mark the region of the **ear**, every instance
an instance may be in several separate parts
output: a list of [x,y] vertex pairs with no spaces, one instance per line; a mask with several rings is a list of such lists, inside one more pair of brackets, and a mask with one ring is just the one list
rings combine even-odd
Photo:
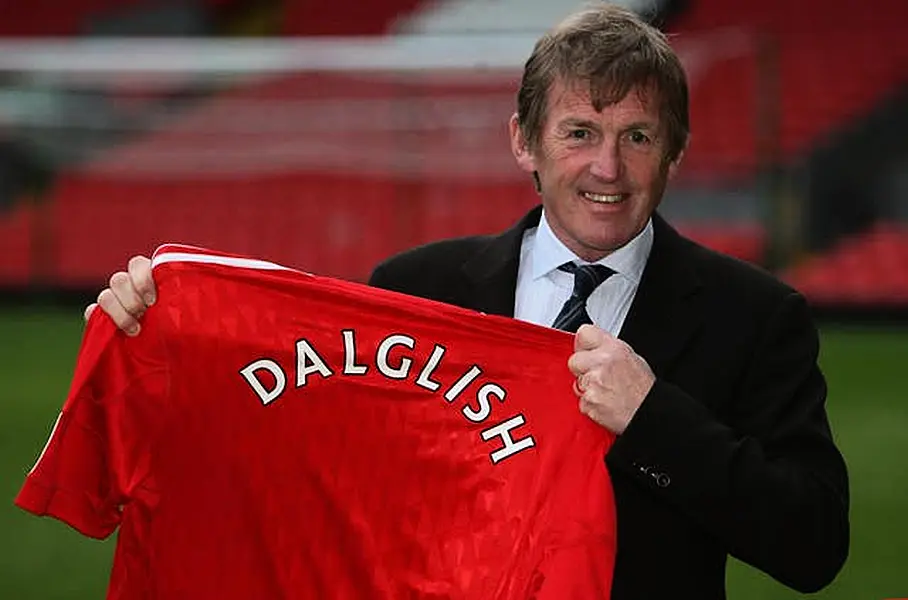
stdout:
[[684,146],[675,158],[674,160],[669,163],[668,172],[668,179],[670,180],[674,179],[678,172],[688,144],[688,142],[686,139]]
[[513,153],[519,167],[525,171],[531,173],[536,171],[535,160],[524,135],[518,119],[518,115],[515,112],[509,120],[509,129],[512,153]]

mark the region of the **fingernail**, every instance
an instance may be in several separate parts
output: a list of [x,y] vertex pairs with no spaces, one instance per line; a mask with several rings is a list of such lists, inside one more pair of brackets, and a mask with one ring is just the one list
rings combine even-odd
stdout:
[[126,330],[127,335],[131,336],[135,336],[139,334],[140,328],[139,324],[135,324],[131,326]]
[[153,294],[147,294],[145,297],[145,302],[147,306],[151,306],[155,303],[156,299],[155,295]]

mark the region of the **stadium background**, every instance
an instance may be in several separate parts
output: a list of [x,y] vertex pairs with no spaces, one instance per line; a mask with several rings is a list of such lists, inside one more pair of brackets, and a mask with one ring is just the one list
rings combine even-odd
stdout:
[[[67,387],[81,332],[80,309],[132,253],[147,253],[163,241],[180,241],[261,257],[325,274],[362,281],[376,261],[398,250],[439,237],[501,230],[537,200],[508,153],[506,129],[522,62],[539,33],[576,7],[576,3],[550,0],[372,0],[366,3],[260,0],[33,0],[0,2],[0,499],[0,599],[103,598],[113,543],[87,540],[60,524],[31,517],[12,507],[12,499],[43,444]],[[770,269],[806,293],[820,320],[831,419],[852,473],[852,556],[838,580],[817,599],[908,597],[908,410],[903,373],[908,360],[908,8],[906,0],[624,0],[668,30],[691,78],[693,139],[681,175],[663,203],[663,212],[678,228],[708,245]],[[798,598],[749,568],[733,563],[728,577],[731,599]]]

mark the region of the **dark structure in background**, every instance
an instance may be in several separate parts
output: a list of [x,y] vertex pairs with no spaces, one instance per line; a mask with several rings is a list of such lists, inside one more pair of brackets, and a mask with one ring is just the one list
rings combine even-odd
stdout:
[[806,227],[804,233],[810,251],[818,252],[826,250],[842,237],[859,233],[879,221],[908,221],[908,190],[900,184],[908,166],[908,79],[884,103],[871,113],[847,124],[830,139],[820,144],[810,156],[804,168],[804,187],[807,197]]

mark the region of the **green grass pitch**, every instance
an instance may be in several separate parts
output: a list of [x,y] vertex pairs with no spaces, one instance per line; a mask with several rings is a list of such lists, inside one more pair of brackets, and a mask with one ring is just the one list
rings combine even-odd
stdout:
[[[52,519],[37,519],[12,506],[13,498],[42,447],[66,392],[82,330],[80,311],[28,308],[0,310],[0,524],[0,598],[7,600],[102,599],[105,593],[114,541],[99,542],[87,539]],[[905,377],[908,372],[908,328],[894,330],[829,327],[823,329],[823,366],[830,386],[829,411],[837,439],[848,461],[852,486],[852,548],[848,564],[834,584],[813,598],[825,600],[879,599],[908,596],[908,398]],[[802,597],[790,592],[754,570],[732,561],[729,571],[729,597],[734,600],[783,600]]]

